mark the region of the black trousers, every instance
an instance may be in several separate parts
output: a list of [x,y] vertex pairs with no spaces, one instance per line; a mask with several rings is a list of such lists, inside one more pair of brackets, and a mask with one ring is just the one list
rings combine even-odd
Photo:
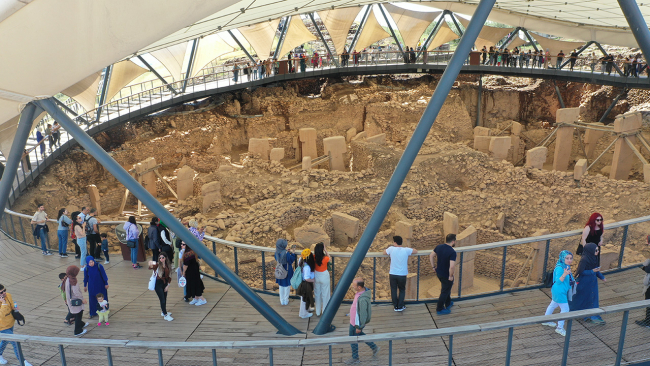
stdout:
[[438,277],[441,283],[441,292],[437,304],[436,311],[440,311],[446,308],[448,308],[451,302],[451,291],[454,281],[449,281],[448,277],[444,278],[440,276]]
[[[646,310],[646,314],[645,321],[650,324],[650,307],[647,307]],[[650,288],[647,289],[645,293],[645,300],[646,300],[650,299]]]
[[168,293],[164,291],[165,286],[164,281],[157,277],[155,287],[155,291],[159,299],[162,313],[167,316],[166,304],[167,294]]
[[80,257],[81,253],[79,245],[78,246],[77,241],[78,240],[74,239],[72,241],[75,247],[75,253],[76,257]]
[[[160,253],[160,249],[152,249],[153,257],[152,255],[152,260],[157,262]],[[169,258],[172,259],[174,258]]]
[[75,323],[74,326],[74,335],[76,335],[80,334],[83,330],[85,323],[82,319],[83,315],[83,310],[76,314],[73,314]]
[[407,276],[393,275],[389,275],[392,301],[394,308],[399,309],[404,307],[405,289]]
[[90,234],[88,235],[87,236],[87,241],[89,244],[89,248],[88,255],[90,255],[97,259],[101,258],[101,238],[99,234]]

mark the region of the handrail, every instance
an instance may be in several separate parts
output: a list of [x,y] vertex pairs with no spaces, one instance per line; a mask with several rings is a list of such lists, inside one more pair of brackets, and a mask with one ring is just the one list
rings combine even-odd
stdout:
[[101,346],[120,348],[171,349],[227,349],[260,348],[285,348],[325,346],[337,344],[348,344],[362,342],[374,342],[459,335],[464,334],[482,332],[542,323],[604,315],[650,307],[650,299],[632,302],[579,311],[573,311],[545,316],[536,316],[502,321],[452,327],[411,331],[381,333],[361,336],[345,336],[304,339],[261,340],[251,341],[181,342],[140,341],[109,339],[83,339],[63,337],[52,337],[15,334],[0,334],[0,339],[9,341],[33,343],[49,345],[65,345],[86,346],[94,341],[102,341]]

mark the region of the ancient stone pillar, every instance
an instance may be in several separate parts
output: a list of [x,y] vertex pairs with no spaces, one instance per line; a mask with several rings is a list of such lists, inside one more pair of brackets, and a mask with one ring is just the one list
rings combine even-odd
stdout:
[[[156,182],[157,178],[155,174],[152,169],[157,165],[155,158],[151,157],[135,165],[135,170],[137,175],[140,175],[140,179],[143,186],[152,196],[157,197],[157,193]],[[141,174],[146,171],[148,171],[147,173]]]
[[177,194],[179,200],[184,200],[193,195],[193,187],[195,172],[192,168],[186,165],[179,170],[177,174]]
[[445,238],[449,234],[458,234],[459,227],[458,222],[458,217],[454,214],[448,212],[444,212],[443,215],[443,234]]
[[346,132],[346,142],[350,142],[357,134],[357,131],[355,127],[348,129]]
[[97,211],[97,215],[101,215],[101,208],[100,197],[98,188],[94,185],[90,185],[86,188],[88,188],[88,192],[90,199],[92,207],[94,207]]
[[506,159],[511,145],[511,136],[500,136],[498,137],[491,137],[489,148],[492,157],[499,159]]
[[347,145],[344,136],[335,136],[333,137],[324,138],[323,141],[324,150],[325,154],[330,154],[330,170],[345,171],[345,164],[344,155],[347,151]]
[[387,134],[384,133],[380,134],[369,137],[366,138],[366,141],[383,145],[387,144],[386,143],[386,135]]
[[490,152],[489,147],[490,147],[491,137],[489,136],[475,136],[474,139],[474,149],[481,152],[488,154]]
[[[598,140],[604,135],[605,131],[600,131],[596,130],[586,129],[584,135],[584,145],[586,157],[589,159],[595,159],[595,151]],[[593,125],[604,126],[604,123],[593,123]]]
[[[462,289],[473,287],[473,283],[475,264],[475,252],[466,252],[463,254],[462,267]],[[477,230],[471,225],[457,236],[456,247],[459,248],[469,246],[477,245]],[[458,285],[460,277],[461,257],[460,252],[457,255],[454,279],[454,284],[452,288],[452,293],[457,293],[458,289]]]
[[[543,272],[545,255],[546,241],[539,241],[537,242],[531,243],[531,248],[535,251],[531,257],[532,262],[531,267],[531,273],[530,280],[537,282],[541,282],[543,276]],[[533,233],[532,236],[539,236],[549,234],[549,230],[545,229],[541,229]]]
[[355,217],[343,213],[337,212],[333,212],[332,216],[334,232],[334,239],[335,245],[347,247],[351,242],[358,234],[359,228],[359,219]]
[[313,159],[318,158],[316,141],[317,137],[317,131],[313,128],[300,128],[299,131],[299,139],[301,146],[302,157],[310,156]]
[[[553,165],[553,169],[559,171],[566,171],[568,168],[572,150],[573,136],[573,132],[574,128],[571,126],[565,126],[561,127],[558,127],[555,137],[555,148]],[[574,123],[578,121],[580,112],[580,108],[562,108],[557,110],[556,115],[556,124],[565,123]]]
[[209,211],[211,206],[214,204],[222,204],[220,186],[220,182],[216,181],[215,182],[205,183],[201,188],[202,195],[203,199],[202,206],[202,213],[205,214]]
[[505,214],[502,212],[500,212],[497,217],[496,221],[496,225],[499,232],[502,233],[503,231],[504,226],[505,222]]
[[311,168],[311,157],[307,156],[306,156],[302,158],[302,170],[310,170]]
[[417,284],[417,274],[415,273],[409,273],[407,275],[405,291],[405,300],[415,300],[418,298],[417,289],[418,291]]
[[251,138],[249,141],[249,145],[248,149],[249,153],[256,155],[260,155],[262,160],[269,160],[269,152],[270,148],[268,139]]
[[[627,143],[624,138],[619,138],[614,145],[614,154],[612,160],[610,175],[610,179],[627,179],[633,164],[637,159],[633,151]],[[642,116],[641,112],[635,112],[617,116],[617,117],[614,123],[614,132],[618,134],[632,134],[639,131],[642,125]],[[635,144],[637,139],[635,136],[627,136],[626,138],[633,144]]]
[[270,160],[273,161],[281,161],[283,158],[284,160],[284,148],[272,148],[270,152]]
[[543,169],[543,166],[546,161],[548,149],[545,147],[539,146],[541,147],[536,147],[531,149],[526,152],[526,161],[525,166],[531,167],[539,169]]
[[588,167],[586,159],[579,159],[576,163],[574,167],[574,179],[577,180],[583,179],[582,178],[587,171],[587,167]]
[[404,221],[397,221],[395,228],[395,235],[402,237],[403,241],[403,246],[407,247],[411,247],[411,241],[413,238],[413,226],[411,223]]
[[644,181],[646,183],[650,183],[650,164],[645,164],[643,165]]

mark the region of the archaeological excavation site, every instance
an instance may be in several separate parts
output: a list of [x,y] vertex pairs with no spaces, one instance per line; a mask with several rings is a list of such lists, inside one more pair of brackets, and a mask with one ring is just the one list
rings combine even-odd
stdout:
[[[203,243],[253,288],[275,291],[273,252],[277,238],[285,238],[299,250],[321,242],[337,257],[334,263],[336,282],[365,228],[440,78],[436,75],[402,75],[312,79],[279,83],[213,96],[119,125],[92,137],[175,216],[185,222],[195,218],[207,233]],[[599,212],[607,224],[650,214],[650,145],[650,92],[634,88],[601,119],[612,99],[622,91],[614,87],[558,81],[561,102],[551,80],[482,75],[482,102],[477,106],[479,76],[466,74],[458,77],[382,225],[359,272],[366,278],[376,278],[375,301],[390,300],[387,258],[370,254],[383,252],[396,234],[403,237],[407,246],[426,251],[443,242],[446,234],[457,233],[459,247],[582,229],[593,212]],[[101,222],[122,221],[135,214],[138,222],[148,223],[153,214],[79,145],[48,167],[12,207],[14,211],[32,215],[36,202],[43,202],[52,217],[62,206],[73,212],[84,206],[98,207]],[[510,247],[504,261],[505,247],[469,253],[463,257],[462,292],[469,295],[541,283],[545,258],[556,258],[563,248],[574,252],[579,242],[579,234],[553,241],[545,254],[543,241]],[[650,224],[646,223],[605,231],[601,265],[605,269],[642,262],[650,253],[645,237],[650,233]],[[436,298],[440,288],[426,257],[412,257],[406,298]],[[262,259],[259,251],[214,243],[211,239],[270,248]],[[112,254],[119,255],[121,249],[112,226],[106,225]],[[625,253],[619,258],[621,239],[625,235]],[[209,266],[201,266],[207,275],[215,274]]]

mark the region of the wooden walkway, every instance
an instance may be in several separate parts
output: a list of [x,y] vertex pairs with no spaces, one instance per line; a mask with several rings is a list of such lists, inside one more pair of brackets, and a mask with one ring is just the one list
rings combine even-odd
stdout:
[[[207,305],[198,307],[182,302],[182,289],[172,286],[168,299],[168,308],[175,320],[169,323],[161,318],[159,304],[155,293],[146,289],[150,271],[144,269],[134,270],[117,255],[112,255],[110,264],[105,266],[111,287],[108,291],[111,306],[110,327],[97,327],[91,320],[85,340],[115,339],[175,341],[216,341],[282,339],[272,326],[227,285],[205,279]],[[68,266],[79,262],[72,257],[63,259],[55,255],[44,257],[40,251],[0,237],[0,281],[19,305],[27,320],[25,327],[15,326],[15,333],[59,337],[72,337],[73,328],[62,323],[66,310],[58,290],[58,275]],[[366,328],[366,334],[450,327],[512,319],[543,314],[550,300],[550,292],[544,288],[456,302],[450,315],[438,316],[435,312],[435,304],[410,305],[403,313],[395,313],[390,305],[374,305],[371,324]],[[613,365],[619,336],[622,312],[605,318],[607,324],[601,327],[574,321],[569,358],[570,365]],[[516,365],[556,365],[560,363],[564,338],[554,333],[552,328],[537,325],[516,328],[514,332],[512,363]],[[454,365],[500,365],[504,363],[507,337],[507,330],[456,336],[453,343]],[[446,365],[449,341],[447,337],[393,341],[393,365]],[[642,271],[630,270],[608,276],[608,282],[600,284],[601,305],[610,305],[642,299]],[[634,325],[633,320],[642,317],[642,309],[631,312],[623,359],[633,361],[650,358],[650,330]],[[328,350],[325,346],[306,349],[274,349],[275,365],[327,365]],[[221,350],[217,353],[219,365],[269,365],[268,349]],[[298,302],[292,299],[289,306],[280,306],[277,296],[262,295],[281,315],[304,333],[293,337],[316,338],[312,331],[318,319],[303,320],[298,317]],[[67,364],[72,366],[106,365],[106,349],[100,346],[89,345],[85,348],[65,347]],[[164,350],[165,365],[212,365],[210,350]],[[157,352],[131,349],[112,349],[115,365],[158,365]],[[61,365],[58,348],[26,343],[23,348],[27,359],[34,365]],[[385,341],[377,359],[372,360],[370,348],[363,344],[358,345],[363,365],[388,365],[388,345]],[[349,305],[343,305],[335,319],[336,331],[326,336],[347,335]],[[350,346],[333,346],[334,363],[338,365],[350,357]],[[12,351],[7,349],[4,354],[10,364],[17,364]]]

